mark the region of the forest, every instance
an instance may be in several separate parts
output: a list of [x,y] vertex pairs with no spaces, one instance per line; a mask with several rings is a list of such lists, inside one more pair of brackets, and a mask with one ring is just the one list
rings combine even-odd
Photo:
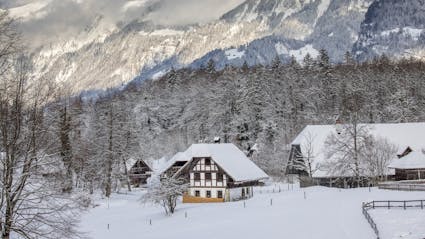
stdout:
[[163,157],[168,158],[179,151],[184,151],[191,143],[212,142],[214,137],[220,137],[222,141],[234,143],[242,149],[262,168],[273,176],[284,176],[290,141],[308,124],[333,124],[337,120],[343,123],[349,123],[354,113],[361,123],[415,122],[424,120],[423,106],[424,102],[424,63],[413,59],[390,60],[385,56],[363,63],[356,63],[348,52],[345,56],[346,62],[339,64],[331,64],[324,50],[316,60],[307,55],[301,64],[294,61],[283,63],[277,58],[272,65],[236,68],[229,66],[217,72],[212,61],[201,69],[187,69],[173,70],[159,79],[130,83],[125,89],[118,91],[108,91],[104,96],[97,98],[73,97],[48,107],[49,120],[46,125],[57,125],[57,147],[59,151],[68,152],[73,171],[77,175],[75,184],[98,188],[109,177],[115,178],[115,182],[122,181],[124,166],[128,158],[140,158],[150,162]]

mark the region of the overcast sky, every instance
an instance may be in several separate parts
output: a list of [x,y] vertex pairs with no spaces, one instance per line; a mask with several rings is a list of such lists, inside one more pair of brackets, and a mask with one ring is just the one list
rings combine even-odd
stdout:
[[91,24],[96,16],[102,15],[105,21],[111,24],[119,22],[128,22],[135,19],[139,19],[150,20],[158,24],[165,25],[181,25],[201,23],[205,23],[217,19],[223,14],[232,9],[245,0],[131,0],[133,1],[125,0],[0,0],[0,6],[4,9],[10,9],[10,13],[16,13],[16,15],[26,15],[22,19],[21,27],[26,37],[30,36],[34,41],[47,36],[67,36],[75,34]]

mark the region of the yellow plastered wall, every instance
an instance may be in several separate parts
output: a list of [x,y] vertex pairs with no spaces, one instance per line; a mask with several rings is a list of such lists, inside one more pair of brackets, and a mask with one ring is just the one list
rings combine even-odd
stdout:
[[220,203],[224,202],[224,199],[220,198],[208,198],[198,197],[190,196],[186,194],[184,195],[183,196],[183,203]]

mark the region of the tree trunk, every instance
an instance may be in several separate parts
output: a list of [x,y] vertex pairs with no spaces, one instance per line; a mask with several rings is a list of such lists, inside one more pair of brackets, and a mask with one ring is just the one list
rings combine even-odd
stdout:
[[131,184],[127,168],[126,161],[123,157],[124,175],[125,173],[125,175],[127,187],[129,192],[131,192]]
[[109,121],[109,141],[108,150],[109,156],[107,161],[106,170],[106,178],[105,193],[106,197],[110,197],[112,189],[112,173],[113,153],[113,113],[112,104],[110,108]]

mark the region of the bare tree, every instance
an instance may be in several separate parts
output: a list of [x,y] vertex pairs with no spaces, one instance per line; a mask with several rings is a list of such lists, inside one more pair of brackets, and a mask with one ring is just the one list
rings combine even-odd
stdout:
[[371,138],[367,145],[367,149],[364,155],[364,163],[367,175],[375,182],[386,180],[388,173],[388,166],[392,160],[396,157],[397,150],[397,146],[393,144],[384,138]]
[[156,204],[161,205],[164,209],[167,215],[173,214],[177,205],[177,201],[178,197],[182,195],[186,192],[188,185],[183,180],[171,178],[168,178],[155,183],[148,189],[148,193],[144,195],[142,199],[143,202],[152,202]]
[[301,149],[306,168],[310,178],[313,177],[313,173],[317,170],[317,168],[313,168],[314,161],[317,153],[315,150],[315,143],[316,135],[313,135],[310,131],[305,137],[305,144],[301,145]]
[[2,239],[17,238],[71,238],[76,237],[80,234],[75,230],[78,220],[78,207],[69,195],[63,195],[56,180],[50,180],[49,165],[50,160],[54,158],[56,153],[49,153],[52,148],[52,141],[49,136],[52,130],[48,125],[44,125],[43,121],[46,116],[43,110],[53,87],[45,82],[38,82],[30,81],[31,62],[28,57],[22,56],[19,51],[19,38],[13,34],[13,24],[8,18],[6,13],[2,12],[0,16],[0,131],[0,150],[2,156],[0,162],[0,226]]
[[326,148],[327,149],[326,156],[329,160],[325,166],[329,171],[333,175],[353,177],[357,180],[357,186],[361,186],[361,179],[364,174],[364,169],[362,163],[362,158],[367,148],[370,141],[369,127],[366,125],[358,124],[357,120],[353,120],[351,124],[337,125],[336,132],[328,136],[325,142]]

